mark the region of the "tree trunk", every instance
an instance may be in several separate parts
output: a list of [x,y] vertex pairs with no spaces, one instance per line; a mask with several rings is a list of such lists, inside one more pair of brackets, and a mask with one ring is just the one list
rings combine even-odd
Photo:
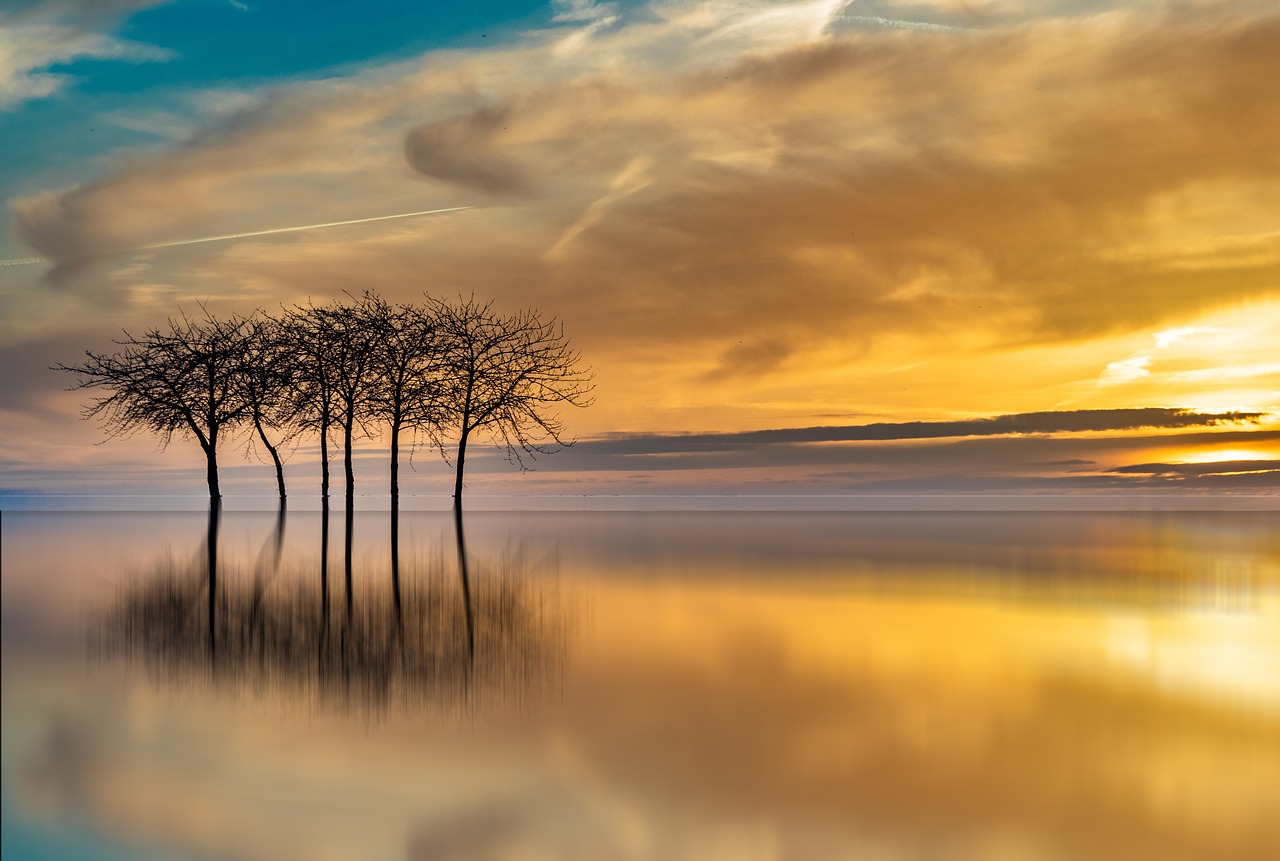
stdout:
[[460,509],[462,505],[463,480],[468,431],[464,424],[458,445],[456,462],[456,474],[454,492],[454,509]]
[[220,500],[221,496],[219,484],[218,471],[216,456],[216,442],[211,442],[203,446],[206,456],[206,476],[210,496],[212,500]]
[[327,440],[327,436],[330,422],[327,414],[322,415],[320,429],[320,440],[322,464],[322,497],[325,501],[329,499],[330,479],[329,460]]
[[277,450],[269,441],[266,435],[259,416],[255,414],[254,423],[261,441],[270,453],[275,467],[278,486],[279,497],[282,502],[286,499],[286,488],[283,473],[282,463]]
[[344,460],[346,487],[346,496],[348,508],[352,507],[354,491],[354,480],[352,446],[354,415],[349,409],[344,427],[344,445],[345,451]]
[[399,420],[394,420],[391,424],[390,455],[390,491],[393,509],[397,507],[399,489],[398,478],[398,439],[400,431],[400,425]]

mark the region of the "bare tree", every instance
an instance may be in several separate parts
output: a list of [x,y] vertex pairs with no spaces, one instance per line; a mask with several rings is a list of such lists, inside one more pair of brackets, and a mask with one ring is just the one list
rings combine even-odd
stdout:
[[248,414],[246,403],[237,394],[237,377],[244,362],[245,336],[243,319],[217,320],[205,311],[202,319],[194,321],[184,315],[168,321],[166,329],[149,329],[139,338],[125,332],[118,352],[110,355],[86,352],[87,360],[78,366],[59,365],[54,367],[79,375],[78,389],[99,388],[110,391],[85,408],[84,417],[101,417],[110,437],[124,436],[143,429],[158,434],[163,448],[175,435],[196,437],[206,457],[206,476],[211,500],[221,499],[216,451],[223,433],[243,422]]
[[367,413],[372,420],[386,422],[389,427],[390,467],[390,532],[393,591],[398,620],[401,612],[401,593],[399,575],[399,451],[402,432],[407,428],[424,433],[439,446],[439,427],[444,414],[440,403],[441,385],[441,348],[436,323],[418,307],[390,304],[373,293],[366,292],[359,305],[359,312],[370,332],[374,383],[369,393]]
[[385,422],[390,430],[390,488],[393,510],[397,507],[399,488],[399,450],[402,433],[407,429],[425,433],[432,442],[439,442],[440,428],[446,417],[442,396],[444,387],[442,356],[443,346],[436,321],[419,307],[391,304],[372,293],[366,293],[358,306],[358,312],[368,330],[372,361],[371,372],[374,383],[369,390],[366,414],[373,420]]
[[247,414],[260,442],[270,455],[275,469],[279,496],[282,504],[287,495],[278,442],[273,444],[267,433],[268,428],[287,440],[289,427],[298,406],[293,396],[299,365],[291,339],[287,337],[281,321],[257,313],[243,321],[246,336],[242,363],[236,378],[238,395],[243,399]]
[[332,385],[335,405],[334,420],[343,429],[344,459],[347,506],[351,509],[354,491],[353,443],[356,432],[364,430],[364,423],[370,414],[370,404],[377,381],[374,373],[373,352],[376,338],[360,306],[334,303],[325,306],[309,308],[309,312],[320,332],[320,339],[326,350],[324,358]]
[[298,430],[315,432],[319,437],[321,457],[321,495],[327,507],[329,497],[330,475],[328,447],[331,428],[337,423],[338,404],[334,371],[329,360],[332,333],[315,306],[291,308],[282,321],[282,339],[294,358],[294,385],[289,395],[293,424]]
[[346,614],[348,625],[353,618],[352,550],[354,503],[353,442],[356,430],[362,430],[369,413],[369,403],[375,384],[371,354],[375,339],[359,307],[337,303],[296,309],[297,329],[307,354],[299,379],[306,383],[298,389],[303,394],[308,422],[318,426],[322,442],[324,515],[327,522],[328,508],[328,468],[327,435],[330,425],[335,424],[343,430],[346,487],[344,568],[346,587]]
[[527,309],[505,317],[493,309],[492,302],[481,305],[473,297],[456,303],[428,298],[428,313],[436,320],[444,341],[444,365],[449,386],[445,400],[451,424],[458,434],[455,462],[454,506],[461,508],[466,449],[472,435],[478,433],[506,446],[509,459],[523,470],[528,468],[525,459],[570,444],[562,437],[564,427],[554,409],[560,405],[589,406],[593,387],[591,370],[579,368],[580,356],[570,345],[555,317],[544,322],[537,310]]

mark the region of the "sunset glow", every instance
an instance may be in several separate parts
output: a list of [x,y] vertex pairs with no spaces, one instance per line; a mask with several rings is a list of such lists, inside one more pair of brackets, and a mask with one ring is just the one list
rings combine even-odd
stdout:
[[1185,463],[1215,463],[1237,461],[1280,461],[1280,451],[1275,450],[1243,449],[1216,449],[1207,451],[1189,454],[1178,461]]
[[[9,229],[0,240],[0,355],[4,359],[2,486],[21,491],[116,485],[152,458],[146,439],[93,448],[102,431],[75,418],[83,404],[49,368],[183,311],[237,314],[375,290],[390,301],[465,294],[558,317],[596,376],[594,406],[561,417],[580,440],[966,420],[1036,413],[1159,408],[1247,418],[1011,440],[1003,457],[972,458],[934,444],[937,461],[897,477],[918,488],[1018,482],[1022,464],[1049,485],[1173,458],[1193,464],[1219,450],[1270,451],[1280,427],[1280,246],[1276,8],[1265,2],[979,3],[922,2],[556,3],[508,20],[422,19],[423,35],[368,22],[364,55],[262,52],[252,75],[192,35],[191,14],[209,31],[248,41],[289,26],[283,13],[243,4],[191,8],[140,1],[85,21],[52,2],[33,2],[5,20],[26,47],[0,70],[7,135],[3,185]],[[567,449],[526,476],[480,465],[475,479],[502,493],[615,492],[628,473],[654,494],[741,488],[741,476],[672,455],[659,470],[591,460]],[[861,469],[833,462],[791,468],[765,450],[733,467],[794,492],[864,492]],[[360,443],[376,475],[381,429]],[[187,475],[165,471],[165,486],[186,487]],[[49,122],[69,130],[40,147]]]

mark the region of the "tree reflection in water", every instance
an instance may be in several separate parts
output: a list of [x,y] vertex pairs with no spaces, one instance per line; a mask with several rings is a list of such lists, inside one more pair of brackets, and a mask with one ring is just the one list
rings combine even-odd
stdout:
[[[325,546],[321,548],[321,568],[285,565],[281,551],[286,520],[284,507],[251,572],[233,568],[218,559],[219,506],[210,510],[205,547],[191,565],[160,565],[123,588],[115,601],[96,617],[90,637],[91,650],[101,658],[118,658],[141,665],[159,682],[243,688],[259,694],[300,697],[322,708],[371,712],[406,709],[464,709],[507,701],[529,702],[560,686],[574,615],[560,598],[558,581],[549,559],[536,560],[517,550],[488,560],[467,557],[461,513],[455,514],[456,568],[442,547],[432,556],[416,547],[407,560],[393,546],[391,577],[370,572],[349,582],[341,618],[330,619]],[[350,559],[351,527],[343,558]]]

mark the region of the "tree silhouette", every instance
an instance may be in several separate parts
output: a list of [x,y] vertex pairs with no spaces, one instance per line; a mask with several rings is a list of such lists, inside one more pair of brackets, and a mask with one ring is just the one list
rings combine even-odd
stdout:
[[375,336],[359,306],[332,303],[324,306],[309,306],[307,313],[324,353],[320,358],[332,389],[334,410],[333,419],[343,431],[346,498],[350,510],[354,492],[353,447],[354,436],[369,416],[370,404],[376,381],[372,355],[375,345]]
[[368,331],[373,384],[368,392],[366,414],[370,419],[386,423],[389,429],[390,471],[390,491],[393,508],[397,505],[399,490],[399,450],[402,432],[407,429],[426,432],[432,442],[438,442],[440,427],[447,417],[443,402],[443,345],[436,321],[419,307],[404,305],[392,305],[373,293],[366,293],[356,308],[361,320]]
[[77,366],[57,365],[55,369],[73,372],[81,378],[76,389],[101,388],[111,392],[84,409],[84,417],[101,417],[110,437],[123,436],[141,429],[158,433],[163,448],[175,435],[196,437],[206,457],[206,478],[211,499],[221,499],[216,452],[223,433],[243,422],[248,415],[248,406],[238,394],[237,377],[245,363],[245,320],[217,320],[205,310],[202,319],[194,321],[184,315],[168,321],[166,329],[149,329],[139,338],[124,332],[124,338],[115,342],[121,349],[112,355],[86,352],[87,361]]
[[[353,616],[352,538],[354,525],[354,489],[353,444],[355,434],[369,416],[370,401],[376,382],[373,372],[372,352],[376,339],[359,307],[334,302],[323,306],[312,305],[297,311],[302,317],[302,331],[307,342],[309,371],[299,375],[312,381],[314,396],[310,402],[316,408],[323,407],[321,418],[322,456],[324,460],[325,514],[327,519],[327,493],[328,473],[326,433],[330,421],[343,429],[345,481],[345,541],[344,567],[346,590],[346,616],[349,625]],[[322,383],[325,397],[320,398]]]
[[528,468],[524,458],[551,451],[553,446],[571,444],[562,439],[563,425],[553,409],[562,404],[583,407],[591,404],[592,373],[579,367],[580,355],[571,347],[555,317],[544,322],[537,310],[528,309],[506,316],[494,310],[493,303],[479,304],[473,297],[456,303],[428,298],[428,312],[436,321],[444,342],[443,365],[448,386],[444,399],[450,422],[458,434],[455,462],[454,506],[461,507],[465,463],[468,443],[473,434],[479,433],[506,446],[509,459],[523,470]]
[[319,438],[321,459],[321,497],[327,507],[330,492],[330,473],[328,447],[330,430],[336,422],[338,407],[334,370],[329,360],[331,333],[314,307],[295,307],[289,311],[281,322],[281,334],[284,343],[293,356],[293,390],[286,396],[291,405],[292,422],[297,430],[315,432]]
[[248,417],[260,441],[271,457],[275,469],[280,501],[287,497],[282,463],[278,449],[279,443],[273,444],[267,433],[268,428],[286,436],[297,406],[292,397],[298,372],[296,354],[281,321],[256,313],[243,321],[246,336],[242,363],[236,378],[238,395],[243,399]]
[[217,448],[226,431],[247,423],[272,458],[282,505],[287,496],[279,445],[299,433],[314,432],[320,437],[321,496],[327,512],[330,486],[329,443],[334,427],[342,428],[349,530],[354,497],[353,439],[382,422],[389,428],[390,474],[394,537],[399,490],[399,450],[405,430],[422,433],[445,454],[446,428],[456,432],[454,501],[460,508],[468,446],[475,435],[505,445],[510,461],[527,470],[526,460],[566,443],[557,406],[591,404],[592,379],[555,318],[546,321],[532,308],[506,316],[472,298],[452,302],[426,297],[424,306],[389,303],[368,291],[359,301],[290,307],[278,320],[259,311],[219,321],[205,310],[198,321],[182,316],[137,338],[126,332],[115,354],[88,353],[83,365],[54,367],[80,375],[77,387],[109,390],[84,410],[85,417],[100,417],[113,437],[144,429],[157,433],[166,447],[175,434],[195,437],[205,452],[210,496],[219,499]]

